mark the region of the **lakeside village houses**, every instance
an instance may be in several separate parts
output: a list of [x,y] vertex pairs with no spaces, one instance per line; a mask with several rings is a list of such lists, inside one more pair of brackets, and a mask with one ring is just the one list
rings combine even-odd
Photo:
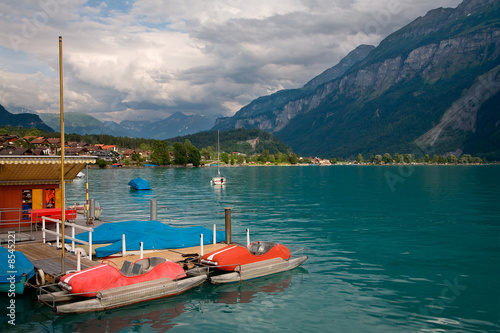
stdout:
[[[28,136],[20,137],[16,135],[0,134],[0,155],[25,156],[25,155],[48,156],[55,156],[60,154],[61,144],[60,138],[49,138]],[[127,149],[123,151],[119,151],[118,147],[114,145],[109,145],[99,144],[93,145],[83,142],[65,142],[64,146],[65,152],[65,156],[95,156],[106,161],[110,162],[122,159],[127,159],[138,152],[141,156],[148,157],[151,152],[143,151],[138,151]]]
[[[15,156],[24,156],[28,155],[43,156],[55,156],[60,155],[61,143],[59,138],[49,138],[29,136],[21,137],[14,135],[4,134],[0,133],[0,156],[4,156],[8,155]],[[93,145],[83,142],[73,142],[67,141],[65,144],[65,156],[94,156],[104,161],[114,163],[113,166],[123,166],[123,161],[127,161],[132,165],[136,164],[132,159],[133,155],[138,154],[146,161],[150,159],[151,151],[146,151],[124,148],[120,149],[115,145],[111,145],[97,144]],[[330,165],[333,163],[328,159],[314,158],[306,163],[301,156],[299,164]],[[245,155],[234,151],[232,155]],[[170,152],[170,159],[174,159],[172,152]],[[249,162],[250,166],[256,162]],[[205,160],[204,155],[201,160]],[[271,164],[270,161],[265,164]]]

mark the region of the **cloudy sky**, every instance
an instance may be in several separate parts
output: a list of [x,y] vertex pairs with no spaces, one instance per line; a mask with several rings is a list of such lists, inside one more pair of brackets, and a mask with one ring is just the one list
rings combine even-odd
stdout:
[[64,112],[85,112],[101,120],[115,120],[162,119],[177,111],[187,114],[230,116],[255,98],[288,88],[297,88],[336,63],[359,44],[377,45],[385,37],[435,7],[456,7],[462,0],[183,0],[90,1],[82,0],[17,0],[0,2],[0,105],[26,108],[40,112],[59,112],[58,36],[63,36],[64,82]]

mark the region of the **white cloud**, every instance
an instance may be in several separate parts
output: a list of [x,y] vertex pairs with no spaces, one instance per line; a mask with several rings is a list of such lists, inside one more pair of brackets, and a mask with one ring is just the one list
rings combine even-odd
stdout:
[[455,7],[459,0],[382,0],[378,1],[358,0],[294,0],[262,1],[224,0],[212,1],[190,0],[138,0],[133,2],[46,0],[31,1],[22,0],[0,3],[0,28],[5,33],[0,36],[1,57],[0,76],[2,87],[0,102],[4,105],[20,106],[44,112],[58,112],[58,36],[63,35],[65,106],[66,111],[87,112],[102,120],[116,120],[140,118],[163,118],[177,111],[189,113],[230,115],[255,98],[272,93],[279,89],[299,87],[327,68],[333,66],[346,54],[361,43],[378,44],[382,38],[433,8],[440,6]]

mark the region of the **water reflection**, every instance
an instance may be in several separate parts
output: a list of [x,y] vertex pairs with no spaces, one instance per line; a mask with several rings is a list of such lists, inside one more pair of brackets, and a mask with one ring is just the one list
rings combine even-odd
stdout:
[[299,267],[291,271],[287,271],[269,276],[247,281],[243,281],[240,283],[233,283],[218,285],[204,285],[204,291],[211,302],[228,304],[247,303],[251,303],[258,293],[280,293],[285,291],[292,283],[292,277],[295,276],[307,273],[306,269]]
[[147,328],[154,331],[162,332],[170,329],[174,327],[175,323],[174,319],[188,310],[185,303],[176,297],[168,298],[145,302],[110,310],[86,313],[75,315],[66,315],[58,316],[53,323],[54,329],[66,332],[116,332],[124,330],[134,330]]

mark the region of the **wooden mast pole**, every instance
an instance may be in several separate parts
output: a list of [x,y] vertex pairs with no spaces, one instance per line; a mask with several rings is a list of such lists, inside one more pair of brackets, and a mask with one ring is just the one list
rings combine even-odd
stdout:
[[59,36],[59,61],[60,83],[60,124],[61,146],[61,216],[62,226],[61,230],[62,234],[62,243],[61,266],[61,273],[64,274],[66,270],[65,269],[65,198],[64,159],[65,154],[64,133],[64,121],[63,117],[64,113],[63,108],[63,74],[62,51],[62,38],[63,37]]

